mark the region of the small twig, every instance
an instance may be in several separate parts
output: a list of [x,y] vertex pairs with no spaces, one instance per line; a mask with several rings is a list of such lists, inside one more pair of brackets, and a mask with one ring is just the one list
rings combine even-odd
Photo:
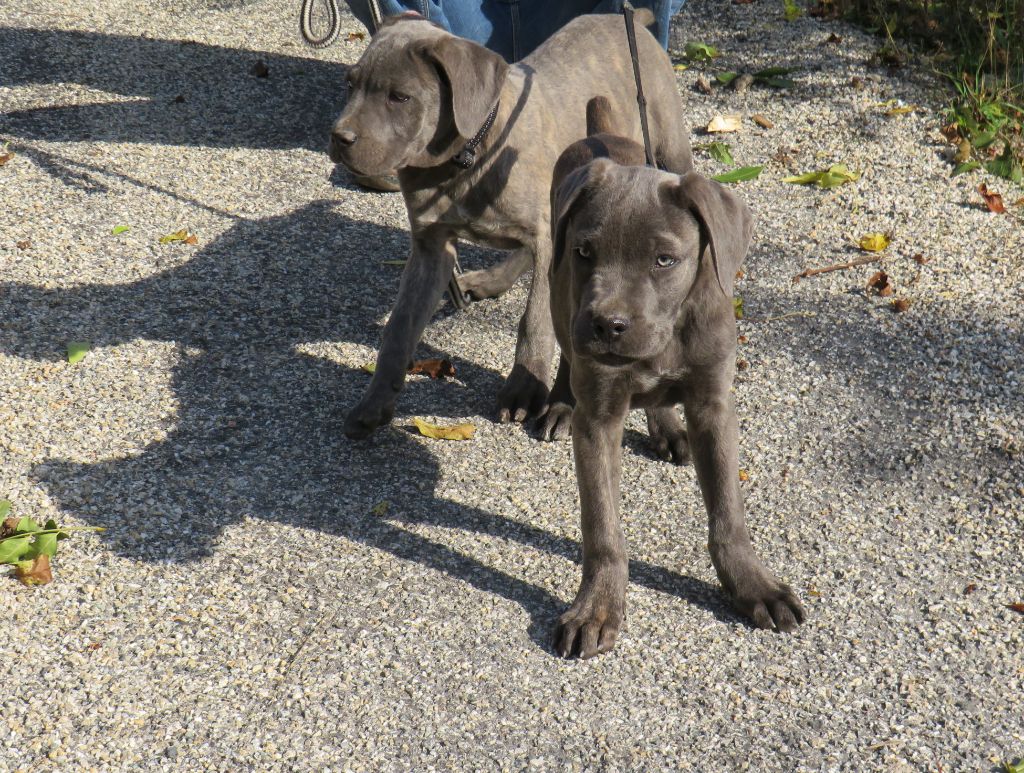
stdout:
[[797,282],[801,279],[811,277],[819,274],[843,270],[880,261],[885,257],[883,254],[875,254],[854,259],[846,263],[838,264],[817,268],[808,269],[793,277],[793,283]]
[[809,317],[818,315],[816,311],[788,311],[777,316],[767,316],[763,318],[759,318],[755,316],[746,316],[742,318],[745,323],[776,323],[780,319],[787,319],[794,316],[798,316]]

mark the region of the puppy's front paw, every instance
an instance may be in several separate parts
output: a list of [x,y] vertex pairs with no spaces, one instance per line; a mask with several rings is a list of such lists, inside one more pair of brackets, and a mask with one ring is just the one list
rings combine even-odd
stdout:
[[687,435],[684,425],[674,407],[649,410],[647,414],[649,435],[652,449],[657,456],[664,461],[670,462],[676,465],[683,465],[689,463],[691,459]]
[[573,604],[559,619],[553,631],[553,646],[558,655],[566,659],[576,654],[584,660],[613,650],[625,616],[625,570],[599,574],[592,582],[582,584]]
[[738,568],[728,570],[728,576],[721,570],[719,574],[735,608],[738,612],[751,620],[756,627],[781,632],[792,633],[805,619],[805,612],[797,597],[790,587],[779,580],[755,558]]
[[395,408],[394,402],[385,402],[366,397],[348,414],[343,428],[345,435],[351,439],[364,439],[379,427],[390,423],[393,417]]
[[547,441],[559,441],[568,439],[571,435],[571,425],[573,406],[563,402],[555,402],[547,405],[544,415],[538,421],[541,438]]
[[504,424],[510,421],[523,422],[529,417],[540,414],[548,397],[549,389],[545,379],[540,368],[531,369],[517,362],[498,394],[498,420]]

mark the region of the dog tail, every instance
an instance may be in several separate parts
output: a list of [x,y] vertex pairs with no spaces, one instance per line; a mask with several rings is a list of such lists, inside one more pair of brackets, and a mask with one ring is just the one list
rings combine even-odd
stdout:
[[655,17],[653,11],[647,7],[634,10],[634,20],[635,24],[649,29],[655,22]]
[[595,96],[588,101],[586,107],[586,115],[587,137],[602,133],[614,133],[611,118],[612,110],[609,100],[603,96]]

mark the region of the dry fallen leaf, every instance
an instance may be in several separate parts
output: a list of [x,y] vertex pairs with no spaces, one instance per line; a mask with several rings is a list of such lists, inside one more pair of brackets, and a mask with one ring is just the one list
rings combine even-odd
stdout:
[[746,470],[740,468],[739,473],[739,480],[744,482],[749,481],[749,475]]
[[741,116],[733,114],[734,115],[718,115],[712,118],[705,130],[710,133],[719,133],[736,132],[740,130],[741,124]]
[[53,579],[48,555],[44,553],[37,556],[30,561],[19,562],[15,567],[15,576],[24,584],[28,586],[47,584]]
[[1015,201],[1013,205],[1016,206],[1024,206],[1024,197],[1022,197]]
[[894,291],[892,285],[890,284],[888,275],[883,271],[877,271],[868,281],[867,286],[868,292],[872,291],[883,297],[891,296]]
[[826,40],[825,43],[834,44],[838,44],[842,43],[843,38],[835,33],[833,31]]
[[371,509],[371,513],[379,517],[384,516],[387,512],[389,508],[390,504],[388,500],[383,500],[380,502]]
[[451,440],[468,440],[472,438],[475,431],[475,426],[469,423],[444,427],[427,422],[419,418],[414,418],[413,422],[421,435],[429,438]]
[[765,129],[770,129],[774,128],[774,123],[762,114],[754,114],[751,118],[752,121],[759,126]]
[[0,154],[0,166],[4,165],[15,157],[17,155],[13,152],[5,152]]
[[926,258],[922,253],[918,253],[913,256],[913,260],[920,265],[924,265],[930,262],[932,258]]
[[977,189],[983,198],[989,211],[996,213],[1003,213],[1006,211],[1001,194],[994,191],[989,191],[985,183],[981,183]]
[[21,250],[25,250],[31,247],[32,243],[31,240],[25,239],[27,240],[21,240],[16,243],[16,247]]
[[194,234],[189,234],[184,240],[184,244],[194,245],[198,244],[198,237]]
[[856,76],[851,77],[850,85],[856,90],[863,90],[865,87],[865,83],[862,77]]
[[742,359],[739,360],[737,360],[736,365],[737,370],[742,371],[749,369],[749,361]]
[[365,39],[365,33],[360,31],[354,31],[348,33],[346,37],[346,42],[361,41]]
[[17,531],[21,518],[12,516],[4,520],[0,526],[0,539],[13,535]]
[[891,306],[892,310],[897,313],[902,313],[907,311],[911,304],[909,300],[904,298],[893,299]]
[[446,359],[428,359],[426,360],[416,361],[409,369],[409,374],[424,374],[433,379],[443,378],[445,377],[454,378],[455,374],[455,369],[452,363]]
[[739,335],[736,341],[740,344],[744,344],[748,343],[749,339],[746,335]]
[[890,237],[886,234],[876,232],[865,235],[859,241],[858,245],[860,249],[869,252],[880,252],[886,249],[891,242]]
[[958,125],[955,123],[950,123],[941,127],[939,131],[944,136],[946,140],[952,144],[957,144],[961,138]]
[[1021,614],[1024,614],[1024,602],[1017,602],[1005,605],[1010,609]]
[[963,593],[964,595],[968,595],[976,590],[978,586],[974,583],[970,583],[964,588]]

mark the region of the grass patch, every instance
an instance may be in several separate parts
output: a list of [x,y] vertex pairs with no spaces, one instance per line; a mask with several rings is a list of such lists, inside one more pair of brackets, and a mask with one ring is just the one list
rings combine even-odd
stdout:
[[957,157],[958,168],[982,166],[990,173],[1021,184],[1024,155],[1024,0],[820,0],[811,13],[817,16],[845,17],[879,33],[886,39],[876,58],[882,63],[897,66],[905,59],[904,46],[911,44],[930,55],[938,68],[950,78],[954,92],[948,114],[947,137],[960,148]]

